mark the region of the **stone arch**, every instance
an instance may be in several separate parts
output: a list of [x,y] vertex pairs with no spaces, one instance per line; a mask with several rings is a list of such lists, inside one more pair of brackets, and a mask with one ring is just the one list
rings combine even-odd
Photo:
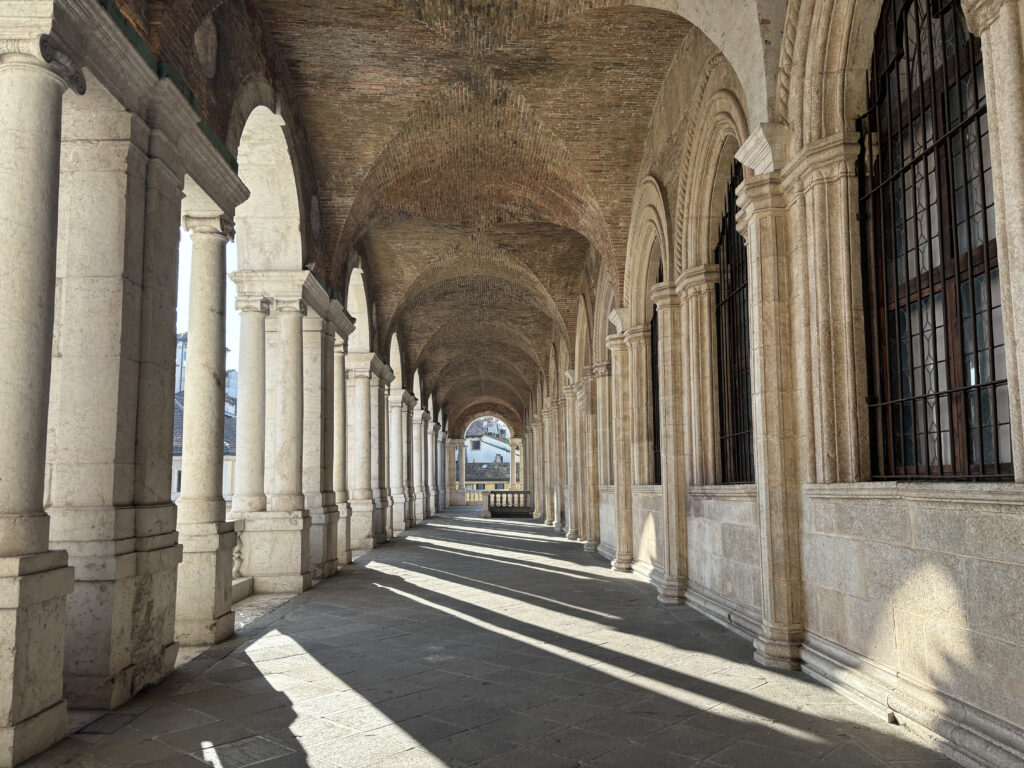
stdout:
[[578,304],[576,330],[574,370],[575,374],[575,381],[579,382],[591,364],[592,343],[591,334],[591,325],[587,303],[581,295]]
[[368,298],[361,268],[355,267],[349,277],[345,306],[349,314],[355,321],[355,328],[349,339],[349,353],[367,353],[371,351],[370,314],[368,308]]
[[653,307],[649,294],[651,287],[656,283],[659,265],[664,268],[664,279],[668,281],[672,279],[668,255],[672,253],[663,192],[657,180],[649,176],[641,184],[636,194],[631,222],[624,279],[624,294],[633,328],[649,320]]
[[677,216],[675,225],[676,241],[676,275],[681,275],[683,271],[711,263],[711,257],[717,242],[718,224],[735,154],[748,135],[746,115],[738,95],[730,89],[724,88],[711,93],[700,105],[694,120],[691,147],[687,154],[692,162],[686,164],[678,187]]
[[599,279],[594,303],[592,339],[593,343],[592,359],[595,364],[608,363],[609,357],[606,340],[610,332],[608,328],[610,323],[609,316],[616,304],[615,295],[615,288],[611,279],[606,273],[602,273]]
[[794,157],[801,147],[823,138],[852,129],[855,121],[866,109],[866,80],[874,44],[874,36],[883,0],[854,0],[848,3],[817,3],[804,1],[790,3],[784,34],[785,44],[779,75],[779,109],[791,128],[789,139],[789,156]]
[[473,422],[479,418],[490,416],[501,420],[508,428],[512,437],[522,437],[522,420],[508,408],[483,400],[479,402],[467,405],[461,412],[449,416],[449,434],[458,436],[460,440],[465,438],[465,432]]
[[422,382],[419,369],[417,369],[412,373],[411,390],[414,396],[421,404],[425,402],[425,399],[423,391]]
[[285,137],[283,118],[264,105],[259,103],[249,114],[239,138],[238,152],[239,176],[251,192],[249,198],[236,209],[236,222],[240,270],[297,270],[303,267],[304,254],[298,191],[291,152]]

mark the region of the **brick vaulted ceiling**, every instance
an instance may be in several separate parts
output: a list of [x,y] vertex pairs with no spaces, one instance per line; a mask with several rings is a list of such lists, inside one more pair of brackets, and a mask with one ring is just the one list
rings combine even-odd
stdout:
[[279,54],[286,64],[315,170],[329,263],[320,266],[339,289],[349,268],[361,259],[376,317],[374,345],[386,358],[391,332],[399,333],[407,387],[418,369],[426,391],[450,417],[485,409],[522,416],[554,341],[560,338],[572,349],[579,296],[603,268],[620,282],[632,205],[652,112],[667,71],[693,31],[688,22],[668,12],[589,0],[255,0]]

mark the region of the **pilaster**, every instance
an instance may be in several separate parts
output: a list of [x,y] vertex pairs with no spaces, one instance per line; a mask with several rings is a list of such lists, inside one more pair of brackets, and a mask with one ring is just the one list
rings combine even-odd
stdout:
[[652,287],[651,298],[657,308],[659,325],[658,342],[659,346],[658,355],[660,382],[661,462],[662,496],[665,520],[665,540],[664,571],[658,584],[658,599],[667,603],[683,603],[688,581],[687,513],[688,509],[687,485],[683,433],[684,422],[679,394],[684,390],[681,345],[681,300],[672,284],[662,282]]
[[428,411],[428,422],[425,428],[426,450],[426,470],[427,516],[431,517],[436,515],[439,509],[438,498],[437,465],[437,435],[440,427],[436,422],[429,420],[430,416]]
[[581,522],[579,518],[577,480],[581,471],[577,457],[576,392],[573,386],[567,385],[562,388],[563,400],[561,419],[562,423],[561,433],[564,441],[564,462],[565,470],[563,484],[566,538],[571,541],[580,540]]
[[413,398],[407,390],[395,388],[392,392],[388,400],[390,439],[390,478],[393,502],[393,530],[402,531],[409,527],[409,523],[406,469],[408,465],[408,446],[407,433],[406,400]]
[[786,669],[799,669],[799,653],[803,635],[803,598],[800,556],[800,483],[797,466],[793,345],[791,335],[791,307],[790,246],[787,231],[787,214],[780,173],[770,172],[747,178],[739,190],[740,215],[737,226],[747,240],[749,267],[753,434],[762,570],[763,617],[761,629],[754,642],[756,660],[767,666]]
[[614,570],[626,572],[631,571],[634,557],[632,522],[632,489],[633,485],[631,423],[630,413],[632,400],[629,372],[629,352],[624,335],[618,333],[607,336],[607,347],[611,356],[612,375],[613,426],[615,446],[614,474],[616,506],[616,536],[617,540],[616,557],[612,564]]
[[627,373],[630,389],[630,443],[631,465],[633,473],[631,485],[650,485],[654,480],[653,459],[653,420],[654,416],[651,381],[651,327],[645,324],[625,331],[623,338],[628,351],[628,363],[623,367]]

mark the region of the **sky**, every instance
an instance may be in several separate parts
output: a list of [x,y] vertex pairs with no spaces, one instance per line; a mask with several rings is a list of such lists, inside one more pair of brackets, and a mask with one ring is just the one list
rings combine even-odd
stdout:
[[[179,249],[179,272],[177,314],[177,333],[184,333],[188,328],[189,289],[191,266],[191,237],[187,231],[181,229]],[[240,315],[235,305],[237,292],[235,284],[228,277],[226,287],[226,336],[225,343],[228,350],[226,358],[226,370],[238,369],[238,353],[240,341]],[[235,242],[229,242],[226,250],[227,271],[228,275],[237,269],[237,247]]]

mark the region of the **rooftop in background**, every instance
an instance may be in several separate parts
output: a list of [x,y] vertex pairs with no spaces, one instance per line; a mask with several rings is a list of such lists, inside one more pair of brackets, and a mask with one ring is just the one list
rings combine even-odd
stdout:
[[468,462],[466,466],[466,482],[481,482],[508,481],[510,477],[509,463],[480,463]]

